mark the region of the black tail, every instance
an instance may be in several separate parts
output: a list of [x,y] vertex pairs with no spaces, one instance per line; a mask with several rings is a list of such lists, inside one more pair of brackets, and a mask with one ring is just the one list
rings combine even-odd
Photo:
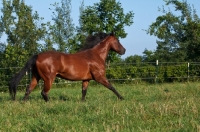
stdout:
[[18,85],[20,81],[23,77],[28,69],[32,68],[32,67],[36,62],[38,55],[33,55],[28,61],[25,66],[21,69],[21,71],[14,76],[9,83],[9,91],[11,96],[14,101],[15,99],[16,92],[17,88],[17,84]]

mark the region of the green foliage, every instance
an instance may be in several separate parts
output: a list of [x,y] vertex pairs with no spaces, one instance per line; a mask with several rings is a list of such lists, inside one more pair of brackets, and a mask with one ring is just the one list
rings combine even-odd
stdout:
[[143,54],[142,58],[143,62],[157,62],[155,61],[159,59],[160,61],[160,58],[158,58],[155,56],[153,51],[145,49],[143,52]]
[[[127,63],[137,63],[137,64],[143,61],[141,60],[144,59],[140,56],[138,55],[131,56],[133,55],[129,56],[126,58],[125,58],[124,62]],[[154,62],[155,62],[155,61],[154,60]]]
[[1,17],[1,22],[3,26],[3,30],[7,36],[7,44],[8,42],[6,49],[4,53],[6,58],[5,59],[9,61],[13,61],[16,65],[11,65],[11,63],[7,63],[10,67],[15,66],[23,66],[25,61],[32,55],[39,52],[41,46],[38,42],[41,40],[44,35],[46,30],[44,26],[45,25],[39,22],[44,18],[40,18],[38,13],[36,11],[33,15],[32,11],[32,7],[26,5],[23,0],[15,0],[9,1],[3,0],[3,7],[1,10],[3,15]]
[[117,36],[122,38],[126,37],[126,34],[124,30],[124,26],[130,26],[133,22],[133,17],[134,15],[132,11],[126,14],[124,14],[123,9],[120,2],[116,2],[116,0],[102,0],[98,3],[95,3],[94,6],[88,6],[83,12],[80,17],[81,20],[83,24],[83,28],[82,26],[81,29],[89,34],[91,34],[95,32],[102,32],[102,31],[106,32],[110,32],[115,31]]
[[157,42],[158,45],[154,55],[160,60],[167,61],[175,62],[188,61],[188,60],[193,61],[199,61],[199,57],[198,56],[200,55],[199,51],[200,38],[199,40],[200,28],[200,19],[196,13],[196,10],[193,8],[185,1],[180,2],[179,0],[166,0],[166,5],[173,5],[175,9],[176,12],[181,13],[178,17],[174,12],[170,11],[172,10],[166,11],[163,6],[163,9],[158,9],[165,15],[158,16],[155,22],[152,23],[147,31],[148,34],[156,36],[159,40]]
[[[4,31],[4,26],[2,20],[0,18],[0,39]],[[0,43],[1,43],[1,42],[0,41]]]
[[48,22],[46,24],[46,33],[44,37],[43,38],[44,43],[45,42],[42,46],[41,50],[42,52],[47,51],[57,50],[54,48],[54,43],[53,36],[51,34],[51,29],[50,31],[51,24],[52,23]]
[[55,8],[53,12],[53,16],[52,20],[54,21],[54,24],[50,26],[50,35],[52,36],[51,39],[53,39],[54,44],[58,47],[58,51],[63,52],[67,52],[69,53],[74,46],[74,43],[69,43],[69,40],[73,38],[74,32],[74,24],[72,23],[72,19],[70,15],[71,11],[71,0],[61,0],[61,5],[58,3],[53,4],[54,8]]

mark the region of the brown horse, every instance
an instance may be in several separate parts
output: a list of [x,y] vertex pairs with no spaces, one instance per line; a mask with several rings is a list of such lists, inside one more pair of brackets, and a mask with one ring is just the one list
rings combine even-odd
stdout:
[[82,81],[82,100],[85,100],[88,85],[90,80],[94,80],[100,83],[110,90],[114,92],[114,94],[120,99],[124,99],[109,82],[105,75],[105,61],[110,50],[114,51],[121,55],[123,55],[126,51],[114,34],[99,33],[92,36],[89,36],[86,40],[86,46],[80,51],[74,54],[68,54],[52,51],[44,52],[37,55],[33,55],[19,73],[16,74],[11,80],[9,84],[9,91],[11,96],[15,100],[17,86],[19,82],[25,74],[27,70],[31,68],[32,72],[32,78],[30,83],[26,90],[24,98],[25,101],[29,95],[38,83],[41,78],[44,82],[44,86],[41,94],[46,102],[48,100],[48,93],[55,78],[58,77],[68,80],[75,81]]

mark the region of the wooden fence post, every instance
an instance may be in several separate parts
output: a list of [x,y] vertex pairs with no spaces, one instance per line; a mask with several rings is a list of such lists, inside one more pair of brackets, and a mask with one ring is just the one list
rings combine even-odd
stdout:
[[157,83],[158,71],[158,60],[156,60],[156,74],[155,79],[155,83]]
[[188,62],[187,69],[187,80],[189,83],[189,66],[190,64]]

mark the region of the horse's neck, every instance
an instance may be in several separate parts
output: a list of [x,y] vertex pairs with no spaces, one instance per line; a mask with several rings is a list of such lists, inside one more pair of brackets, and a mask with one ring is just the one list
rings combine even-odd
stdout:
[[102,42],[100,43],[93,48],[93,52],[94,50],[95,54],[98,54],[101,59],[105,61],[107,57],[110,50],[110,48],[109,44],[105,42]]

